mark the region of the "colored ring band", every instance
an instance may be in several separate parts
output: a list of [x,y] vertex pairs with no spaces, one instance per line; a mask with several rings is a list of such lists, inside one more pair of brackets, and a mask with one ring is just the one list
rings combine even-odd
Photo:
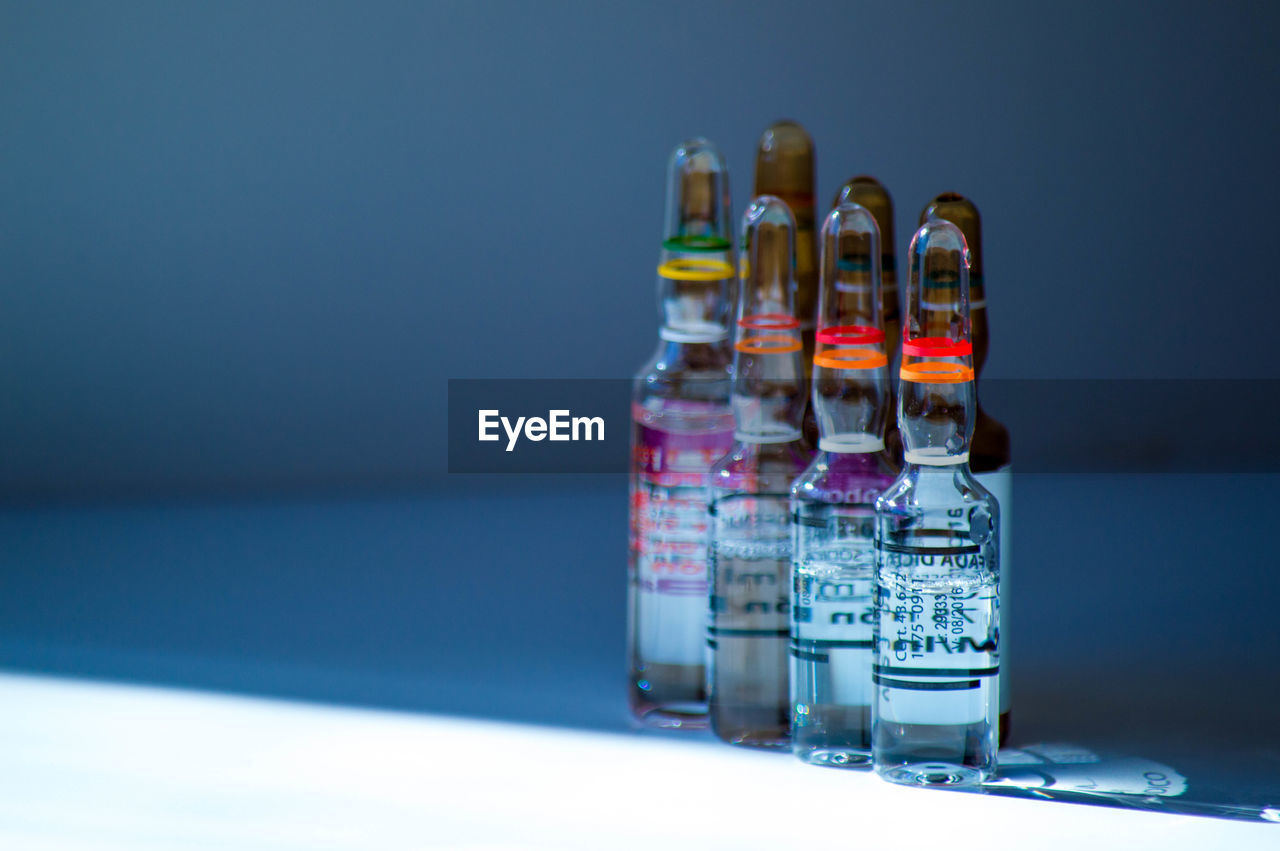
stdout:
[[817,333],[816,338],[817,342],[832,345],[861,345],[885,342],[884,332],[871,326],[853,325],[846,326],[833,326],[821,329]]
[[[800,351],[802,347],[801,343],[793,337],[785,335],[767,335],[763,336],[751,337],[735,342],[734,349],[740,352],[752,354],[784,354]],[[776,344],[774,345],[761,345],[763,344]]]
[[672,237],[663,241],[662,245],[664,250],[676,252],[702,252],[725,251],[731,248],[730,242],[722,237],[712,236],[687,236],[683,237]]
[[972,355],[972,344],[968,341],[955,341],[945,337],[918,337],[910,340],[904,340],[902,352],[907,355],[923,357],[960,357]]
[[720,280],[732,277],[733,269],[731,265],[723,261],[696,259],[677,259],[665,262],[658,267],[658,273],[660,277],[675,280],[698,281],[709,281]]
[[746,316],[737,322],[739,327],[757,330],[792,330],[800,327],[800,323],[789,314],[774,313],[772,314],[759,314]]
[[836,349],[817,354],[814,358],[814,366],[838,369],[873,369],[886,367],[888,362],[886,355],[873,349],[856,348]]
[[900,378],[904,381],[920,383],[956,384],[973,381],[974,375],[972,368],[960,364],[931,362],[908,364],[902,365],[900,369]]

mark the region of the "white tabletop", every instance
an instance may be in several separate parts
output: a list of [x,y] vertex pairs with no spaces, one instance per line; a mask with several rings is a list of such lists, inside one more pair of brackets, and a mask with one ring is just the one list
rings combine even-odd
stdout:
[[1152,848],[1280,848],[1280,825],[893,787],[868,774],[808,767],[784,755],[760,753],[670,737],[588,732],[441,716],[352,709],[196,692],[19,675],[0,675],[0,847],[8,849],[296,848],[300,849],[437,848],[478,849],[730,848],[863,847],[879,842],[901,846],[999,849]]

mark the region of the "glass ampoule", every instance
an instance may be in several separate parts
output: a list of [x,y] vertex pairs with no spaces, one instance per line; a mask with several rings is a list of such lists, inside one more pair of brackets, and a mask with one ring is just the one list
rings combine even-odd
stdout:
[[866,767],[870,764],[875,562],[874,538],[875,500],[893,481],[898,469],[885,450],[884,433],[891,398],[883,319],[879,230],[870,210],[847,201],[828,214],[821,232],[820,291],[811,399],[820,435],[815,459],[791,487],[793,545],[791,658],[792,740],[795,755],[811,763],[841,767]]
[[875,219],[880,233],[880,274],[883,321],[887,346],[886,351],[892,371],[897,361],[901,313],[898,290],[893,201],[887,190],[880,181],[871,176],[862,175],[851,178],[842,185],[832,204],[833,210],[846,202],[855,203],[867,209]]
[[678,145],[669,160],[666,219],[657,282],[662,321],[656,353],[635,377],[632,400],[632,446],[629,567],[629,704],[633,719],[642,724],[659,727],[706,728],[705,624],[708,581],[706,558],[709,531],[706,500],[709,469],[733,446],[733,416],[729,406],[729,329],[734,277],[728,175],[724,159],[712,143],[698,137]]
[[711,728],[726,742],[763,747],[784,747],[788,744],[791,711],[788,678],[790,548],[789,491],[792,480],[807,466],[812,452],[801,431],[806,392],[799,323],[794,316],[794,218],[783,200],[766,195],[752,201],[744,217],[739,267],[741,279],[734,333],[732,406],[735,424],[733,448],[712,469],[709,496],[709,515],[712,529],[708,560],[712,582],[707,639],[711,654],[709,690]]
[[[846,201],[864,206],[874,217],[880,230],[880,267],[886,352],[889,362],[889,375],[894,375],[899,362],[900,327],[901,315],[897,274],[893,201],[886,188],[874,177],[863,175],[850,178],[839,190],[832,205],[833,209]],[[885,443],[890,457],[900,459],[902,450],[896,417],[896,388],[891,380],[889,413],[885,428]]]
[[983,266],[981,217],[975,204],[965,196],[949,191],[938,196],[920,212],[920,224],[935,219],[944,219],[956,225],[963,233],[970,251],[970,308],[975,379],[978,383],[978,406],[970,454],[970,468],[977,480],[996,497],[1001,509],[1000,554],[1001,634],[1005,642],[1000,678],[1000,743],[1004,746],[1010,734],[1012,693],[1009,674],[1010,668],[1008,653],[1011,620],[1010,613],[1012,570],[1013,480],[1010,433],[1004,425],[986,412],[982,404],[981,379],[990,344]]
[[754,177],[754,196],[770,195],[782,199],[792,212],[796,223],[795,246],[795,277],[796,281],[795,316],[800,322],[806,364],[810,363],[815,348],[814,329],[818,296],[817,245],[815,231],[815,157],[812,139],[801,124],[789,120],[780,120],[767,127],[758,141]]
[[961,230],[946,220],[921,226],[910,243],[899,389],[899,425],[905,445],[902,473],[875,503],[876,582],[872,722],[872,755],[876,772],[894,783],[932,786],[976,785],[991,777],[996,765],[1000,658],[999,609],[999,508],[996,499],[976,481],[968,467],[976,409],[968,292],[968,250]]

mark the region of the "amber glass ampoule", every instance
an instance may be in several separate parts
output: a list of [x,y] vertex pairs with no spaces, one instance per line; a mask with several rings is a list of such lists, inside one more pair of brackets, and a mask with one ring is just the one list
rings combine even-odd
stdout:
[[841,187],[831,205],[833,210],[846,202],[856,203],[867,209],[875,219],[881,235],[880,245],[882,306],[885,338],[891,349],[885,353],[889,356],[892,373],[900,344],[900,310],[897,277],[893,202],[886,188],[874,177],[862,175],[850,179]]
[[796,223],[795,258],[795,316],[799,320],[804,353],[804,364],[811,364],[814,351],[815,324],[818,296],[817,247],[815,224],[814,189],[814,147],[810,136],[800,124],[789,120],[780,120],[767,127],[757,145],[753,196],[769,195],[782,199],[791,211]]
[[[1002,519],[999,542],[1001,567],[1000,602],[1003,657],[1000,678],[1000,743],[1005,745],[1010,729],[1010,684],[1007,648],[1010,622],[1009,591],[1012,563],[1010,543],[1013,518],[1012,475],[1009,431],[1004,425],[989,415],[982,407],[979,384],[977,417],[970,447],[970,468],[979,482],[996,497],[1001,508]],[[970,307],[974,370],[979,382],[990,344],[984,284],[981,221],[979,211],[972,201],[959,193],[950,192],[939,195],[921,211],[920,225],[934,218],[946,220],[960,228],[970,249]]]
[[[831,208],[835,209],[844,203],[855,203],[867,209],[875,219],[880,232],[880,257],[882,317],[890,375],[896,375],[900,354],[901,337],[899,291],[898,292],[893,202],[886,188],[875,177],[860,175],[847,180],[837,193]],[[888,409],[888,420],[885,427],[885,447],[890,457],[900,462],[902,453],[901,439],[898,430],[896,411],[896,382],[890,382],[891,394]]]

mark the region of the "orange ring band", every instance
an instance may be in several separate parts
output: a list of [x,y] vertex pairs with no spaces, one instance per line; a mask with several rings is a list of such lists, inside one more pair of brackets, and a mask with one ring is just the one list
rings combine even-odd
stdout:
[[[784,354],[799,351],[802,347],[801,343],[792,336],[782,335],[765,335],[746,338],[735,343],[734,347],[736,351],[752,354]],[[777,345],[759,345],[761,344],[779,344]]]
[[826,351],[815,355],[813,362],[815,366],[838,369],[873,369],[887,366],[888,360],[886,355],[873,349],[859,348],[846,348]]
[[974,381],[974,374],[972,368],[957,363],[927,362],[910,364],[903,364],[900,369],[900,380],[921,383],[962,383]]

